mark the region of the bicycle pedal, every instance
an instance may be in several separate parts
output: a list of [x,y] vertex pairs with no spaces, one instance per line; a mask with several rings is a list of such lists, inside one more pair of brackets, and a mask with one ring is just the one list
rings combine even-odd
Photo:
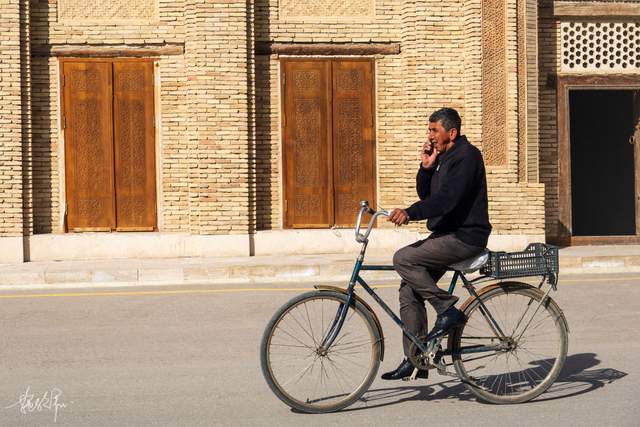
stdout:
[[401,378],[401,380],[406,382],[411,381],[415,381],[419,379],[423,379],[426,377],[422,375],[421,375],[419,370],[416,368],[415,367],[411,375]]
[[416,380],[418,372],[418,368],[414,368],[414,369],[411,375],[408,380],[409,380],[413,381]]

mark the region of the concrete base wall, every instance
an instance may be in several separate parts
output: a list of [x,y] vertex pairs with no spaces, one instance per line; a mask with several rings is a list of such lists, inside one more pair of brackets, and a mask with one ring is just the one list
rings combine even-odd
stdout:
[[[249,256],[252,245],[256,256],[279,255],[300,255],[353,253],[357,254],[361,246],[355,241],[353,229],[338,229],[334,230],[295,230],[261,231],[251,238],[247,235],[192,235],[181,233],[96,233],[36,235],[29,238],[28,261],[63,261],[134,258],[215,257]],[[368,248],[370,252],[395,250],[421,239],[427,238],[428,234],[409,230],[377,229],[371,234]],[[491,235],[488,248],[495,250],[515,251],[523,249],[530,242],[544,242],[544,235]],[[23,262],[22,238],[1,238],[2,248],[0,252],[0,262]]]
[[23,247],[23,237],[18,236],[16,237],[0,237],[0,264],[7,263],[19,263],[23,262],[24,258]]
[[131,258],[209,257],[228,256],[249,256],[249,235],[193,235],[178,233],[83,233],[79,234],[52,234],[31,236],[29,240],[29,261],[77,260]]

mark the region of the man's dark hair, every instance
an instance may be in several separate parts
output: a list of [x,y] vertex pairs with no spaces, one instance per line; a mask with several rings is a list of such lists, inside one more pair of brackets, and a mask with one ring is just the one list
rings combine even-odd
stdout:
[[440,122],[445,130],[448,131],[453,128],[457,129],[458,136],[460,135],[461,127],[461,120],[460,116],[456,110],[452,108],[442,108],[430,114],[429,121],[435,123]]

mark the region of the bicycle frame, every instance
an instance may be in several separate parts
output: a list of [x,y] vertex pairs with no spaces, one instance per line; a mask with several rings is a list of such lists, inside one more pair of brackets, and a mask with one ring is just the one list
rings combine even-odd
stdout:
[[[337,312],[333,322],[322,342],[322,348],[329,349],[340,332],[348,311],[348,307],[355,302],[354,292],[356,284],[360,284],[365,291],[371,296],[402,330],[405,335],[424,353],[428,351],[427,344],[419,340],[405,325],[402,321],[384,301],[377,294],[360,275],[360,271],[392,271],[396,269],[391,265],[363,265],[363,259],[367,243],[365,242],[354,266],[349,284],[346,291],[348,299],[347,304],[341,304]],[[481,276],[472,280],[468,280],[463,272],[450,270],[454,272],[448,290],[449,295],[453,293],[460,279],[471,296],[479,301],[481,312],[498,338],[506,338],[505,334],[477,294],[473,285],[477,283],[494,279],[487,276]],[[499,347],[478,345],[459,349],[461,354],[496,351]],[[448,354],[445,350],[444,355]]]
[[[346,292],[348,299],[346,304],[341,304],[331,325],[321,344],[321,348],[325,351],[329,349],[337,337],[342,327],[349,308],[355,302],[354,291],[356,284],[360,284],[393,320],[402,330],[405,335],[411,340],[422,353],[430,351],[428,343],[424,343],[410,331],[407,328],[401,320],[375,292],[360,275],[360,271],[396,271],[392,265],[364,265],[364,257],[368,243],[368,238],[375,220],[380,215],[389,215],[386,211],[375,211],[369,208],[367,202],[362,201],[356,225],[356,240],[363,244],[360,253],[356,260]],[[454,273],[448,289],[449,294],[453,293],[458,281],[461,280],[465,288],[473,298],[479,302],[479,310],[496,336],[501,342],[507,338],[495,319],[475,290],[474,284],[496,280],[489,276],[480,276],[469,281],[462,271],[448,270]],[[501,345],[491,346],[475,345],[459,349],[459,354],[488,352],[502,349]],[[359,233],[363,212],[367,212],[373,215],[369,223],[366,234]],[[544,275],[539,287],[541,287],[548,276]],[[449,351],[444,351],[442,355],[449,355]],[[545,299],[551,289],[545,295]],[[538,305],[542,304],[543,298]]]

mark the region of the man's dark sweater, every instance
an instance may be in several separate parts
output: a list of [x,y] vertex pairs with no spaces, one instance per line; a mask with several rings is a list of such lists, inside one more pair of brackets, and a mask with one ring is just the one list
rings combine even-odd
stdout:
[[437,158],[435,165],[427,170],[420,165],[417,177],[417,192],[421,200],[405,209],[411,220],[419,220],[428,219],[427,226],[435,235],[453,233],[462,241],[472,246],[485,247],[491,230],[488,215],[488,201],[485,169],[481,153],[476,147],[469,143],[465,136],[459,136],[455,141],[455,145]]

